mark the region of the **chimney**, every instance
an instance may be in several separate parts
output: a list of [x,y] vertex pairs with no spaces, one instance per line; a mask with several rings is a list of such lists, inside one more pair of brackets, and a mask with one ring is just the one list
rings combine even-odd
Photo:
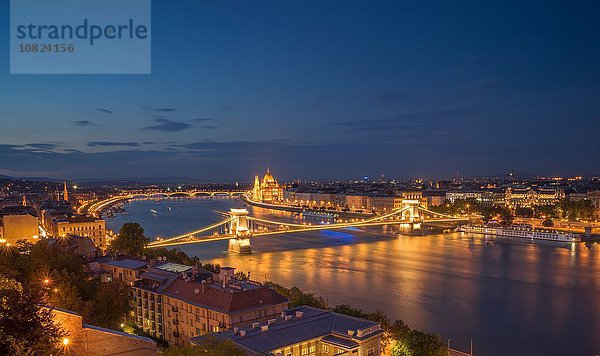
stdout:
[[261,331],[263,332],[267,332],[269,327],[268,325],[263,325],[265,326],[261,326]]
[[239,332],[241,337],[245,337],[246,331],[244,330],[240,330]]
[[303,316],[303,312],[301,311],[296,311],[295,314],[296,318],[301,318]]
[[270,319],[267,321],[268,325],[271,325],[276,323],[276,319]]
[[234,327],[233,329],[234,335],[238,333],[239,332],[239,328],[238,327]]
[[252,328],[258,328],[260,324],[259,322],[256,322],[252,323]]

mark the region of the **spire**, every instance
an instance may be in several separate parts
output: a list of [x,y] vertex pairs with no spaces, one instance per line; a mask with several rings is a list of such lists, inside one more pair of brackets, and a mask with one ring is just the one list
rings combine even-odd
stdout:
[[63,200],[65,201],[68,201],[69,199],[67,186],[67,182],[65,181],[64,182]]

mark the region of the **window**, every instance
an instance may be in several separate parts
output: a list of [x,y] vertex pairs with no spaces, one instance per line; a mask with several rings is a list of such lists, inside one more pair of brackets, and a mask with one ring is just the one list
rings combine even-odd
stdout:
[[367,350],[367,355],[370,356],[375,354],[375,352],[374,347],[372,347]]
[[314,349],[316,349],[314,345],[310,346],[309,346],[308,352],[311,354],[314,354],[316,350]]
[[302,356],[308,355],[308,348],[302,348],[301,353]]
[[327,345],[323,345],[322,348],[322,352],[325,353],[329,353],[329,346]]

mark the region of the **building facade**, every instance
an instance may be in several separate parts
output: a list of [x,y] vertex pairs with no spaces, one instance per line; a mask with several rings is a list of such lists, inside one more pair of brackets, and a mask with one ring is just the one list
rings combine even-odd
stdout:
[[56,237],[65,237],[69,235],[76,235],[90,238],[98,248],[102,250],[106,249],[106,233],[107,235],[105,220],[96,218],[91,216],[61,216],[51,220],[51,234]]
[[[305,356],[353,355],[360,356],[377,356],[381,354],[380,346],[383,330],[379,323],[306,306],[302,306],[297,308],[286,310],[276,317],[244,326],[238,327],[216,334],[215,337],[232,341],[252,355]],[[190,343],[201,345],[204,337],[193,337]]]
[[37,217],[31,215],[27,213],[22,214],[9,214],[0,216],[0,239],[7,243],[14,244],[19,240],[25,240],[33,243],[38,238],[39,230]]
[[184,270],[185,266],[181,267],[179,271],[158,266],[141,274],[141,280],[133,284],[136,307],[135,313],[137,325],[154,336],[162,338],[174,344],[185,345],[188,339],[195,336],[226,330],[236,326],[270,318],[286,309],[289,301],[271,289],[259,283],[246,280],[239,280],[235,277],[233,268],[221,268],[220,275],[214,275],[208,271],[195,267]]
[[551,205],[556,203],[565,198],[564,190],[557,188],[507,188],[505,194],[505,205],[510,208],[525,207],[529,207],[543,205]]
[[270,172],[269,168],[266,173],[263,177],[262,182],[256,174],[252,192],[252,199],[256,201],[271,203],[270,202],[284,202],[284,186],[280,185]]

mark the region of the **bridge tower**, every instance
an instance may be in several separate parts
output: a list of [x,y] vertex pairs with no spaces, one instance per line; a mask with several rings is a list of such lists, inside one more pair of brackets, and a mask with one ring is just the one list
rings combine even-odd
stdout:
[[406,199],[402,201],[402,208],[409,208],[402,212],[402,219],[408,222],[400,225],[400,229],[401,233],[414,234],[416,230],[420,230],[421,227],[419,210],[420,202],[419,200],[412,200]]
[[420,200],[410,200],[406,199],[402,201],[402,208],[408,208],[408,209],[402,212],[402,219],[404,220],[408,220],[412,222],[419,219],[420,218],[419,213]]
[[252,234],[248,227],[248,209],[230,209],[230,214],[233,219],[229,225],[230,232],[236,236],[229,240],[228,249],[230,252],[234,252],[242,254],[251,254],[252,252],[250,240]]

